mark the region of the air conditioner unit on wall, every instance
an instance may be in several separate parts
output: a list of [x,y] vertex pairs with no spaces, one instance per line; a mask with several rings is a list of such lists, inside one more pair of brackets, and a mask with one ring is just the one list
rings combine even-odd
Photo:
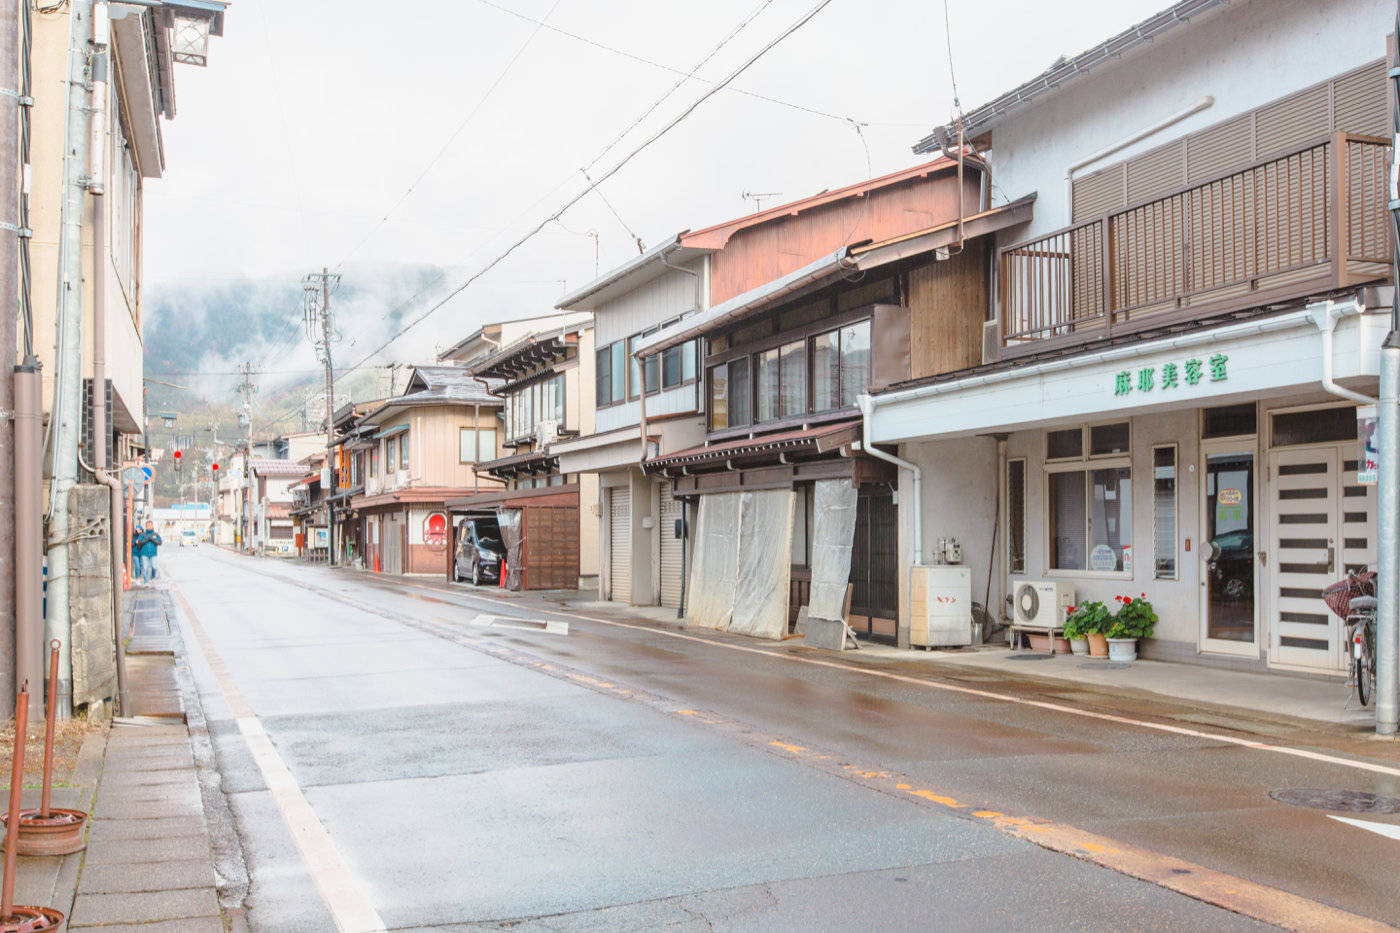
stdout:
[[972,613],[970,568],[962,565],[913,566],[911,577],[910,610],[910,644],[921,647],[968,646],[974,643],[974,629]]
[[1067,610],[1075,604],[1075,591],[1073,585],[1064,581],[1022,581],[1016,585],[1013,598],[1015,621],[1018,626],[1056,628],[1064,625]]
[[559,432],[559,422],[556,420],[542,420],[536,424],[536,436],[537,444],[542,448],[547,447],[557,440]]

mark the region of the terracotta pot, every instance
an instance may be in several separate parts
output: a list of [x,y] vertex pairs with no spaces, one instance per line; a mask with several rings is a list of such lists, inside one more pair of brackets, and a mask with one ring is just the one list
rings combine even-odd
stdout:
[[[1049,652],[1051,648],[1050,636],[1027,633],[1027,637],[1029,641],[1030,650],[1042,652]],[[1068,654],[1071,650],[1069,642],[1062,637],[1054,637],[1054,653],[1061,654]]]
[[1108,657],[1108,643],[1105,635],[1098,633],[1089,633],[1087,637],[1089,651],[1089,655],[1093,657]]
[[1069,641],[1072,653],[1077,656],[1089,655],[1089,644],[1087,638],[1071,638]]

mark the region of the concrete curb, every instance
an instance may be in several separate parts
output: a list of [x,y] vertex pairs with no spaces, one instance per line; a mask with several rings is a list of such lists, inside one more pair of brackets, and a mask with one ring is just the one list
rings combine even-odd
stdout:
[[208,728],[205,714],[189,663],[189,655],[183,637],[184,618],[179,612],[170,590],[161,593],[167,617],[175,623],[170,628],[175,649],[176,677],[185,710],[186,725],[194,758],[211,850],[220,906],[226,914],[242,915],[250,885],[246,862],[230,804],[222,786],[222,777]]

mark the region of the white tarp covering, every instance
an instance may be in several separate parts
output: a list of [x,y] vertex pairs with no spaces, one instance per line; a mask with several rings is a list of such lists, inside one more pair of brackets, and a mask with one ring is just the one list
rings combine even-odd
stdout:
[[842,620],[846,592],[850,575],[853,540],[857,509],[857,491],[849,480],[818,480],[814,485],[814,495],[811,582],[809,602],[809,617],[830,620]]
[[775,639],[781,638],[787,633],[789,600],[794,494],[790,489],[740,493],[737,582],[733,593],[733,607],[729,630],[740,634]]
[[700,496],[693,557],[686,603],[688,625],[720,629],[727,629],[732,614],[738,562],[739,512],[739,493],[723,493]]

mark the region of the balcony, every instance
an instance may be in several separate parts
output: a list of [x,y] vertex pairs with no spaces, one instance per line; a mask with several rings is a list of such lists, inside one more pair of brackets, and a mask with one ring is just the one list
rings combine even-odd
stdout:
[[1094,218],[999,251],[1001,357],[1007,358],[1305,297],[1388,277],[1391,249],[1385,189],[1389,147],[1385,139],[1340,133],[1225,176]]

